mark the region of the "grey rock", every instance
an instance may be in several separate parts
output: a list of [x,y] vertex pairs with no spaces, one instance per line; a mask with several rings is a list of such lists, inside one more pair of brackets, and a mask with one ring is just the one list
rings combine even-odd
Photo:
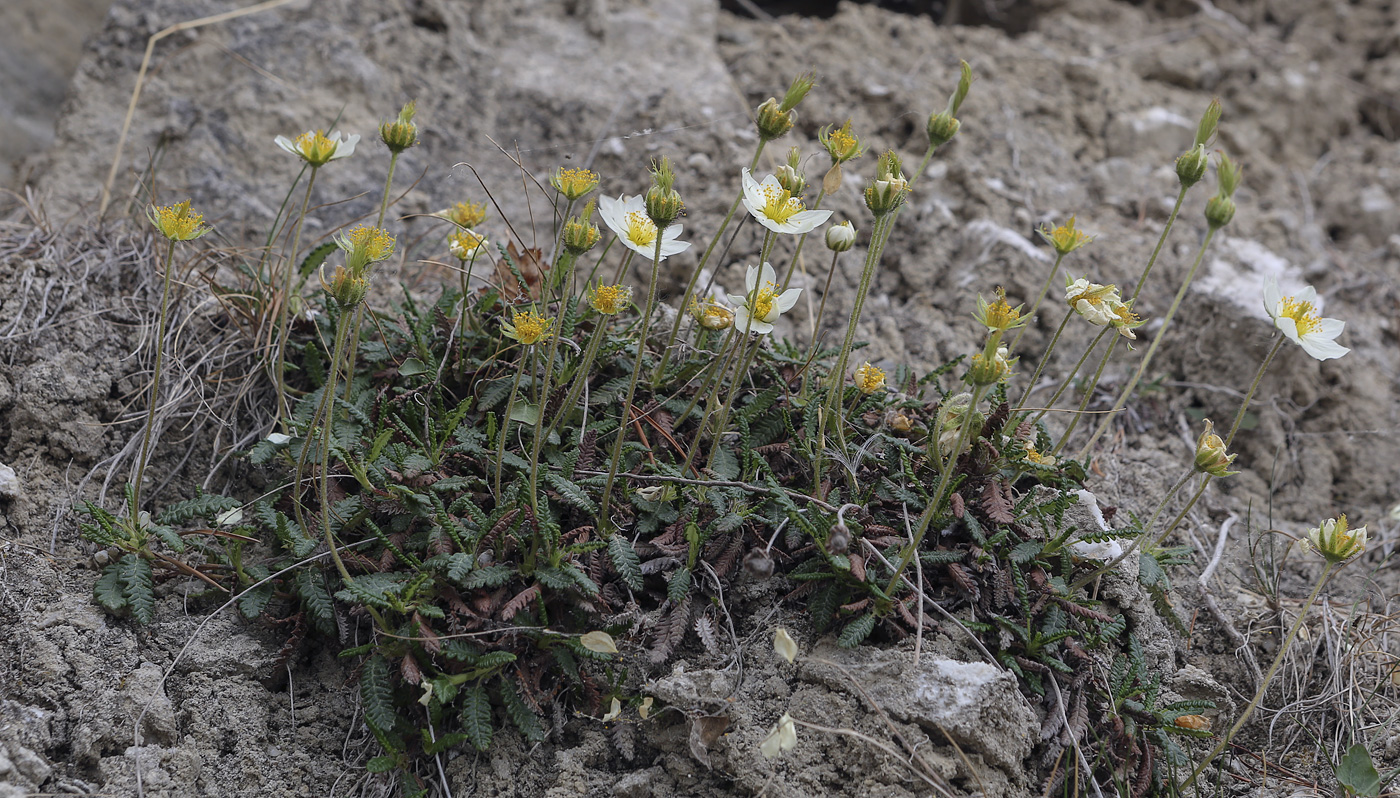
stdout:
[[19,479],[15,470],[10,466],[0,463],[0,498],[9,499],[13,500],[19,498],[21,494],[21,488]]

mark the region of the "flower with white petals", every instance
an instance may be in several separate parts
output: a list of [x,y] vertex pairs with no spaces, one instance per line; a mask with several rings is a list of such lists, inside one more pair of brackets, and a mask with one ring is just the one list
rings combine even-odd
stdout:
[[760,745],[760,750],[763,756],[770,759],[777,757],[780,753],[791,750],[797,745],[797,739],[795,725],[790,715],[785,713],[780,719],[778,723],[767,735]]
[[770,174],[760,183],[754,180],[748,168],[743,168],[741,177],[744,195],[743,203],[755,219],[766,228],[776,233],[795,234],[807,233],[828,220],[832,214],[832,210],[806,210],[802,201],[783,188],[776,176]]
[[1337,518],[1324,521],[1319,528],[1310,529],[1304,542],[1305,548],[1311,548],[1330,562],[1337,564],[1365,551],[1368,536],[1366,526],[1351,530],[1344,513]]
[[293,140],[280,135],[275,138],[275,143],[284,150],[300,157],[308,164],[314,167],[319,167],[333,160],[349,157],[353,152],[360,138],[359,134],[349,135],[342,139],[339,130],[333,130],[328,136],[316,129],[299,135]]
[[774,268],[766,261],[761,267],[751,266],[747,272],[745,284],[746,292],[744,296],[730,295],[729,299],[735,306],[734,326],[736,331],[763,334],[773,332],[773,324],[781,315],[795,305],[802,289],[792,288],[779,293]]
[[1342,332],[1346,323],[1336,319],[1320,317],[1321,303],[1314,288],[1308,285],[1295,296],[1283,296],[1275,279],[1266,280],[1263,291],[1265,308],[1277,328],[1288,338],[1301,346],[1307,354],[1320,361],[1339,358],[1351,350],[1334,342]]
[[676,241],[683,231],[683,225],[671,224],[660,232],[647,213],[644,196],[614,198],[606,196],[598,197],[598,212],[603,221],[627,247],[648,258],[655,256],[658,231],[661,236],[660,259],[664,259],[687,249],[691,246],[690,242]]

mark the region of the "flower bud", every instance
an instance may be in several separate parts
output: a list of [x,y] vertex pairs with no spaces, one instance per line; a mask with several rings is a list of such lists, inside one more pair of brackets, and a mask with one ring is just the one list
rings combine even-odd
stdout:
[[1205,429],[1197,441],[1195,460],[1195,469],[1215,477],[1227,477],[1240,472],[1227,470],[1238,455],[1226,454],[1226,447],[1222,439],[1213,432],[1213,424],[1208,418],[1205,422]]
[[1208,106],[1199,123],[1194,141],[1195,145],[1203,147],[1207,145],[1214,136],[1222,113],[1222,108],[1219,98],[1214,98]]
[[785,113],[792,111],[815,85],[815,77],[813,73],[807,72],[796,76],[788,89],[780,106],[780,110]]
[[368,282],[366,278],[354,276],[351,271],[343,266],[337,266],[330,282],[326,282],[322,269],[321,283],[342,310],[352,309],[360,304],[368,294]]
[[654,183],[645,194],[645,208],[649,217],[660,231],[670,225],[682,212],[684,205],[674,187],[675,176],[668,158],[663,157],[660,162],[654,162],[652,171]]
[[770,98],[756,108],[756,124],[761,141],[771,141],[784,135],[792,128],[794,113],[780,110],[776,98]]
[[825,234],[825,241],[828,248],[834,252],[847,252],[853,247],[856,237],[856,231],[849,220],[828,227]]
[[[967,439],[963,443],[963,447],[955,452],[954,447],[966,419],[970,429],[969,439],[978,433],[985,421],[985,416],[981,413],[971,409],[972,394],[965,392],[951,397],[943,402],[939,409],[936,421],[937,432],[936,445],[941,458],[946,460],[961,454],[968,444]],[[967,418],[969,412],[973,413],[971,419]]]
[[1207,154],[1204,145],[1196,145],[1177,158],[1175,165],[1176,172],[1181,185],[1188,188],[1199,182],[1205,175],[1208,164]]
[[714,301],[708,299],[702,303],[693,300],[689,312],[704,328],[715,331],[728,329],[733,326],[735,318],[734,312]]
[[1208,200],[1205,212],[1205,217],[1211,229],[1218,229],[1227,225],[1232,219],[1236,210],[1235,202],[1228,197],[1215,196]]
[[829,533],[827,543],[827,551],[831,554],[843,554],[849,550],[851,539],[849,528],[843,523],[838,523],[832,527]]
[[395,156],[418,143],[417,127],[412,120],[416,111],[416,101],[409,101],[400,111],[397,120],[381,124],[380,129],[381,139]]
[[800,169],[800,154],[797,147],[793,147],[790,151],[787,163],[778,167],[774,173],[779,185],[793,197],[801,197],[807,185],[804,174]]
[[962,61],[960,68],[960,80],[945,110],[930,116],[926,128],[927,137],[931,148],[936,148],[946,143],[956,136],[960,129],[960,121],[955,117],[969,91],[972,80],[971,68],[966,61]]
[[993,385],[1007,378],[1010,373],[1010,368],[1016,359],[1010,358],[1007,345],[998,345],[994,353],[990,355],[986,352],[980,352],[973,356],[968,375],[973,384],[981,386]]
[[600,231],[596,224],[591,223],[591,218],[595,207],[594,202],[590,201],[585,206],[582,213],[579,217],[572,217],[565,223],[562,236],[562,242],[567,251],[577,256],[582,254],[594,247],[600,238]]

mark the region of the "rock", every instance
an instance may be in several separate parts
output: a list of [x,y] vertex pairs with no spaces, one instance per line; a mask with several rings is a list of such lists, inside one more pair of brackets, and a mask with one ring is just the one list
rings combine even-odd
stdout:
[[1023,762],[1032,750],[1031,730],[1036,720],[1013,675],[987,662],[964,662],[925,655],[915,667],[908,652],[863,647],[853,650],[841,649],[829,637],[819,643],[811,654],[798,662],[803,678],[816,681],[834,690],[852,691],[850,681],[842,670],[819,660],[827,660],[850,672],[874,702],[896,719],[916,723],[927,730],[935,744],[939,744],[945,731],[967,754],[979,753],[987,763],[1018,779],[1023,772]]
[[1141,162],[1179,154],[1190,147],[1195,132],[1196,122],[1177,112],[1161,107],[1152,107],[1116,116],[1108,123],[1106,144],[1109,155],[1130,157]]
[[13,468],[0,462],[0,498],[13,500],[19,498],[21,494],[21,489],[19,480],[17,474]]

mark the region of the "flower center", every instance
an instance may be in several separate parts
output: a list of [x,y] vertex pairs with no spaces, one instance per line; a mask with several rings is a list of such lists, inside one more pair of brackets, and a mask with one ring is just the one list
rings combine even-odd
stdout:
[[838,129],[831,134],[829,138],[833,145],[833,148],[838,152],[843,154],[850,151],[854,147],[856,143],[855,139],[843,129]]
[[756,291],[752,306],[753,317],[765,322],[770,322],[775,309],[776,291],[777,287],[775,283],[770,282]]
[[528,345],[534,344],[545,337],[552,322],[532,312],[514,313],[513,320],[516,334],[521,344]]
[[334,155],[338,143],[330,139],[319,130],[302,133],[296,139],[297,150],[308,160],[315,162],[326,162]]
[[643,213],[634,210],[626,215],[627,235],[630,241],[636,245],[643,246],[654,244],[656,240],[657,230],[655,223]]
[[619,312],[626,300],[627,294],[627,289],[620,285],[600,286],[594,291],[594,308],[600,313],[611,315]]
[[801,200],[791,196],[791,192],[771,184],[763,187],[766,201],[763,210],[764,215],[778,224],[784,224],[794,215],[805,209]]
[[1278,311],[1280,317],[1286,317],[1294,320],[1299,335],[1304,335],[1317,330],[1320,325],[1320,320],[1311,302],[1300,302],[1292,297],[1286,297],[1280,301]]

